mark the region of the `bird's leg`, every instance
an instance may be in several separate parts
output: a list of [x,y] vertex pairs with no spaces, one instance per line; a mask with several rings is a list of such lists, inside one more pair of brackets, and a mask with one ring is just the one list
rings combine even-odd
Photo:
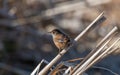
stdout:
[[62,50],[63,49],[59,49],[59,53],[62,57],[62,54],[60,53]]
[[59,49],[59,54],[61,51],[61,49]]

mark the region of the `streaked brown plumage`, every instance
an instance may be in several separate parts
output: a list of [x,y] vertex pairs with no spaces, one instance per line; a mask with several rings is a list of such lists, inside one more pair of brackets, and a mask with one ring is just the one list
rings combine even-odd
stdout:
[[70,46],[71,42],[70,36],[69,38],[68,35],[65,34],[65,33],[58,29],[55,29],[50,32],[52,35],[54,43],[59,50],[59,52],[64,49]]

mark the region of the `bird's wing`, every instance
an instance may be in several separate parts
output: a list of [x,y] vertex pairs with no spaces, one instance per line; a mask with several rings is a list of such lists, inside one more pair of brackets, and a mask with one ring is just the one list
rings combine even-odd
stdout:
[[64,36],[63,38],[58,39],[58,42],[63,43],[69,42],[71,40],[69,38]]

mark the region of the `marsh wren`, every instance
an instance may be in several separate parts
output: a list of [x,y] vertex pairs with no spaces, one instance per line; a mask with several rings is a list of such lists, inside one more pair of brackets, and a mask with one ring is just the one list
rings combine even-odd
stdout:
[[54,43],[59,50],[59,52],[63,50],[64,49],[68,48],[71,44],[71,40],[70,37],[60,30],[58,29],[54,29],[50,32],[52,35]]

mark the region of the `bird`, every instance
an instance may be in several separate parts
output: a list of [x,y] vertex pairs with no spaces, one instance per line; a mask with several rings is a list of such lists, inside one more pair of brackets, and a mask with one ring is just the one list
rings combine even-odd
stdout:
[[48,33],[51,33],[53,40],[54,43],[59,50],[59,53],[64,49],[68,48],[72,43],[72,41],[70,37],[65,33],[61,30],[59,29],[54,29]]

